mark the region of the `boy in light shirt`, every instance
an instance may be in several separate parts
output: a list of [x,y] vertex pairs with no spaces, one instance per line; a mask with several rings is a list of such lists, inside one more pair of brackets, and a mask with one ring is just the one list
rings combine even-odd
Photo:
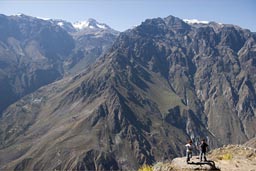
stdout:
[[191,160],[189,159],[192,158],[192,151],[193,147],[192,144],[192,140],[189,140],[187,144],[185,145],[186,147],[186,153],[187,161],[186,159],[187,163]]

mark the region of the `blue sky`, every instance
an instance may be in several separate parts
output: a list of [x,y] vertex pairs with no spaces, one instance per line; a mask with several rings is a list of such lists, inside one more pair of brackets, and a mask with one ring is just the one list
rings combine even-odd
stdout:
[[222,23],[239,25],[243,28],[247,28],[252,31],[256,31],[256,0],[72,0],[0,0],[0,13],[7,15],[10,15],[20,13],[37,17],[51,18],[56,19],[63,19],[72,22],[85,20],[89,18],[93,18],[100,22],[105,23],[116,30],[123,31],[141,23],[143,21],[148,18],[165,17],[172,15],[184,19],[196,19],[201,20],[214,21]]

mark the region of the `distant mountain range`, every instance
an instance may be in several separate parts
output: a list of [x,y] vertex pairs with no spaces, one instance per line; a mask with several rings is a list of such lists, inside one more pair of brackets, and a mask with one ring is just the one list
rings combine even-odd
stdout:
[[92,19],[87,21],[87,27],[82,27],[78,29],[70,23],[62,20],[40,19],[35,17],[27,16],[23,14],[18,14],[20,15],[10,16],[0,15],[0,88],[0,115],[5,108],[23,96],[43,86],[59,79],[68,74],[74,74],[84,69],[91,64],[106,51],[107,51],[117,37],[118,33],[105,24],[101,24]]
[[[94,40],[88,35],[84,37],[82,32],[65,31],[59,21],[52,26],[49,22],[39,21],[45,24],[48,32],[45,37],[43,26],[38,27],[36,33],[42,33],[41,39],[49,41],[49,35],[56,39],[65,37],[65,41],[60,41],[57,45],[51,41],[44,44],[40,42],[43,54],[50,54],[51,61],[56,58],[56,61],[63,59],[65,66],[60,69],[61,73],[80,71],[77,75],[68,75],[62,79],[43,87],[32,93],[25,96],[4,111],[0,121],[0,169],[27,170],[133,170],[144,164],[151,164],[157,161],[162,161],[184,155],[184,144],[191,138],[196,146],[201,138],[206,138],[211,148],[219,147],[225,144],[243,143],[256,136],[256,74],[256,35],[248,30],[233,25],[219,24],[214,22],[204,23],[191,23],[172,16],[164,18],[147,19],[138,26],[121,33],[98,61],[81,72],[76,56],[80,50],[84,52]],[[46,64],[39,62],[43,66],[58,68],[56,62]],[[16,46],[15,54],[22,51]],[[9,27],[5,33],[11,32],[13,27]],[[85,42],[86,46],[79,46],[80,42]],[[87,28],[91,29],[89,24],[83,23]],[[107,29],[99,27],[103,32]],[[48,73],[49,77],[54,74]]]

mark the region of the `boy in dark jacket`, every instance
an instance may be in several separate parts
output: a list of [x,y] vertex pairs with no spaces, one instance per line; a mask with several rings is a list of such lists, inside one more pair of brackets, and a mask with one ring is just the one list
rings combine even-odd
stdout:
[[204,161],[207,161],[206,157],[206,153],[208,145],[205,141],[205,139],[202,139],[200,146],[200,162],[201,162],[203,157],[204,157]]

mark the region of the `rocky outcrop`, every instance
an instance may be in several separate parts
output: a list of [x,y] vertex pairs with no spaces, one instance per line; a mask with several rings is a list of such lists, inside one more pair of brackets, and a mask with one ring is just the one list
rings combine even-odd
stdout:
[[249,148],[245,146],[239,145],[228,145],[223,147],[210,151],[208,155],[207,154],[208,160],[209,161],[204,162],[200,162],[198,156],[193,156],[191,160],[187,165],[186,161],[186,157],[176,158],[171,161],[172,162],[167,162],[165,163],[159,162],[152,166],[152,170],[155,171],[175,171],[182,170],[186,171],[201,170],[217,170],[248,171],[248,170],[253,171],[255,170],[255,161],[256,153],[255,149]]

